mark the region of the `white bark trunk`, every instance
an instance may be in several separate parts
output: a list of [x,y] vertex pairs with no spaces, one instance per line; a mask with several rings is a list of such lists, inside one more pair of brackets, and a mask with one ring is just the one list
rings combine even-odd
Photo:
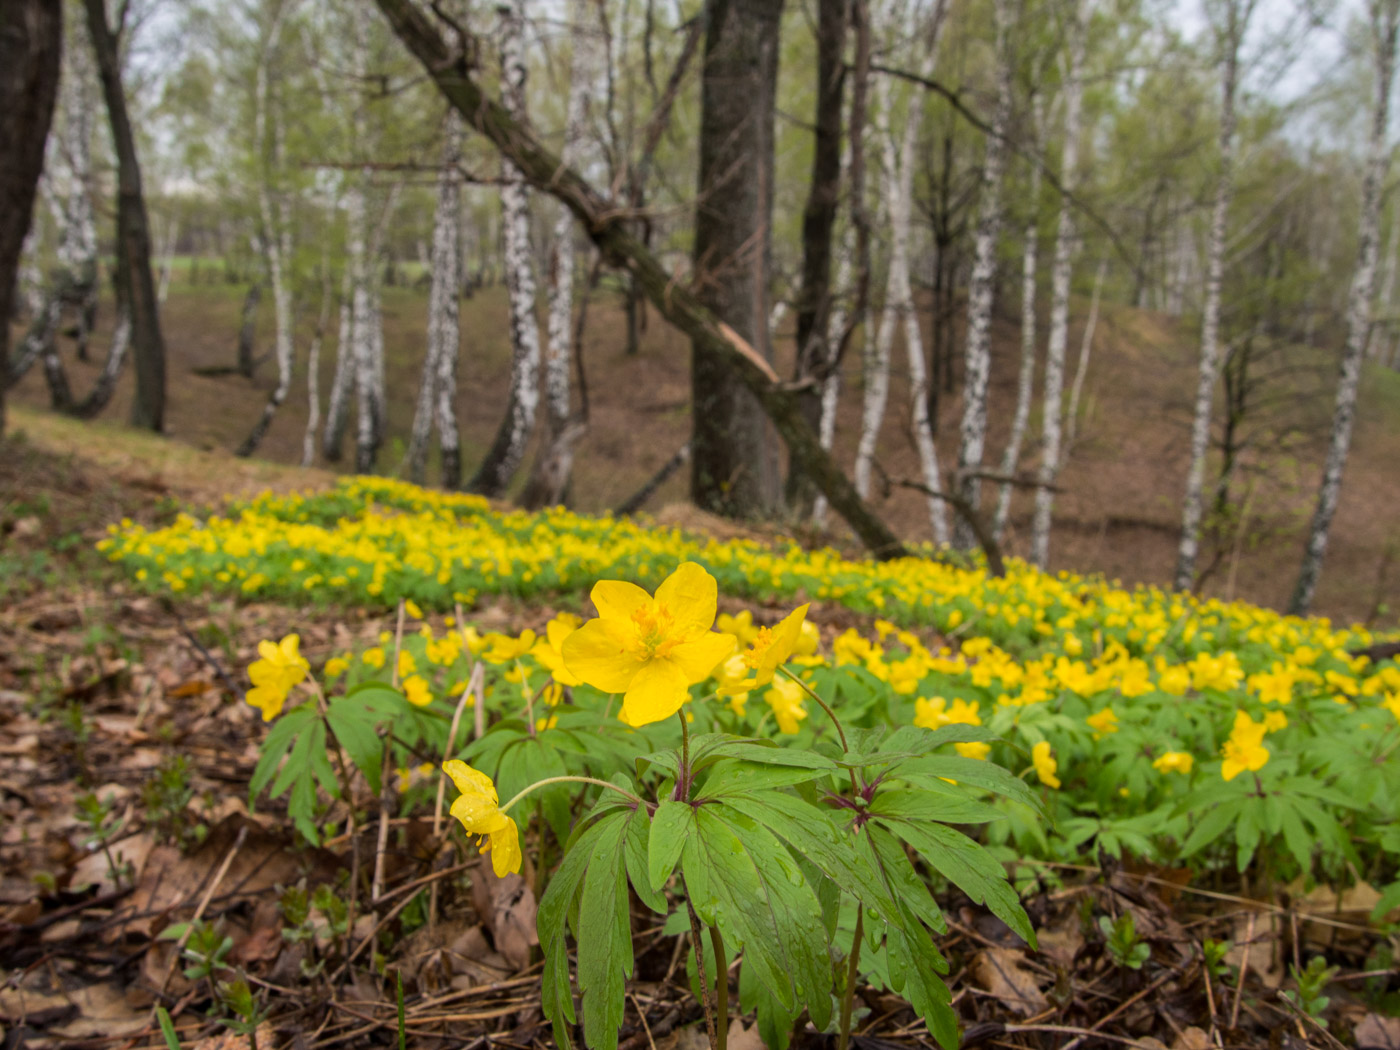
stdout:
[[[960,495],[972,512],[980,512],[980,480],[974,475],[982,469],[986,435],[988,389],[990,377],[990,327],[996,265],[996,251],[1002,216],[1001,187],[1006,150],[1006,136],[1011,116],[1013,68],[1009,40],[1012,18],[1009,0],[995,0],[996,31],[997,97],[991,132],[987,137],[980,191],[979,217],[974,244],[974,260],[969,281],[963,413],[960,428],[958,475]],[[977,544],[974,531],[967,521],[959,514],[952,539],[958,549],[968,549]]]
[[1082,337],[1080,352],[1066,417],[1066,433],[1064,443],[1066,459],[1072,450],[1076,436],[1079,407],[1099,311],[1101,291],[1106,269],[1106,261],[1100,261],[1096,274],[1091,300],[1090,309]]
[[345,424],[348,414],[350,394],[354,384],[355,368],[353,345],[353,320],[352,315],[353,281],[348,263],[342,276],[338,315],[336,362],[330,391],[322,445],[323,456],[332,462],[340,458]]
[[1061,161],[1060,181],[1066,195],[1062,195],[1052,265],[1051,313],[1043,396],[1042,446],[1032,530],[1031,561],[1044,570],[1047,566],[1053,504],[1053,487],[1060,465],[1064,379],[1067,347],[1072,264],[1076,235],[1075,219],[1069,197],[1077,184],[1079,145],[1082,128],[1082,73],[1086,44],[1085,40],[1087,13],[1082,0],[1069,0],[1069,65],[1065,86],[1065,139]]
[[[1039,235],[1039,204],[1043,170],[1038,162],[1033,161],[1028,199],[1030,212],[1023,230],[1023,252],[1021,310],[1021,349],[1018,373],[1017,398],[1010,435],[1000,464],[1000,474],[1010,479],[1016,473],[1033,397],[1036,360],[1036,300]],[[1009,482],[1000,486],[991,528],[993,538],[1000,544],[1009,516],[1013,487]],[[1044,100],[1038,94],[1033,101],[1032,129],[1035,137],[1031,143],[1032,156],[1038,158],[1044,141]]]
[[1207,267],[1202,326],[1201,357],[1194,406],[1186,487],[1183,502],[1183,515],[1174,586],[1181,591],[1193,586],[1199,549],[1199,534],[1203,511],[1203,483],[1210,436],[1214,392],[1219,370],[1219,333],[1228,212],[1233,189],[1238,55],[1252,0],[1226,0],[1226,24],[1221,31],[1222,108],[1219,135],[1219,170],[1207,246]]
[[1394,335],[1394,311],[1397,271],[1400,267],[1400,210],[1398,210],[1392,220],[1387,240],[1386,259],[1380,290],[1375,301],[1375,310],[1378,315],[1371,326],[1366,353],[1367,357],[1380,361],[1386,360],[1388,356],[1387,346]]
[[[420,485],[424,479],[428,442],[435,419],[451,427],[450,441],[444,429],[444,453],[448,445],[457,446],[454,401],[456,390],[456,360],[460,343],[458,310],[460,290],[458,233],[460,226],[460,171],[461,120],[455,110],[449,109],[445,120],[442,167],[440,171],[429,268],[431,276],[428,310],[427,346],[408,452],[408,477]],[[440,411],[445,402],[446,419]]]
[[[823,385],[818,433],[820,446],[829,452],[833,446],[840,389],[840,372],[834,366],[848,315],[844,294],[852,281],[854,249],[854,224],[847,224],[838,243],[836,277],[833,293],[833,304],[829,315],[826,341],[827,363],[831,370]],[[826,497],[819,493],[814,501],[812,521],[819,527],[824,526],[828,509]],[[843,157],[843,183],[847,165]]]
[[[505,239],[505,269],[509,303],[512,364],[507,410],[493,445],[470,487],[475,491],[494,496],[502,494],[518,469],[535,424],[539,400],[540,343],[535,310],[536,287],[530,246],[528,196],[523,174],[511,163],[503,159],[502,217]],[[504,101],[509,114],[518,119],[524,119],[526,67],[523,54],[524,13],[522,0],[512,0],[510,6],[500,8],[502,23],[502,68]]]
[[1328,544],[1331,523],[1339,500],[1341,481],[1349,451],[1362,363],[1371,319],[1371,305],[1378,260],[1381,195],[1390,156],[1386,143],[1391,88],[1395,69],[1397,28],[1400,24],[1400,0],[1371,0],[1368,6],[1375,49],[1375,82],[1368,158],[1364,177],[1358,241],[1358,261],[1348,303],[1346,340],[1327,456],[1299,577],[1288,611],[1299,616],[1310,611]]

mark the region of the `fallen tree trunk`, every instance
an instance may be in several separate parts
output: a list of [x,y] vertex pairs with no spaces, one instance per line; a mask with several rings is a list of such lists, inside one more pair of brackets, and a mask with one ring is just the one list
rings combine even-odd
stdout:
[[[691,340],[696,350],[726,363],[755,396],[780,433],[794,458],[873,554],[881,558],[904,557],[909,553],[886,524],[873,513],[826,451],[805,418],[796,391],[783,387],[766,361],[700,303],[691,289],[676,282],[649,250],[629,232],[620,212],[585,180],[539,144],[532,132],[515,120],[472,79],[466,54],[452,49],[411,0],[375,0],[398,37],[420,61],[449,102],[457,108],[467,122],[515,164],[533,186],[556,197],[571,209],[611,266],[628,269],[657,311]],[[475,41],[464,41],[470,50]]]

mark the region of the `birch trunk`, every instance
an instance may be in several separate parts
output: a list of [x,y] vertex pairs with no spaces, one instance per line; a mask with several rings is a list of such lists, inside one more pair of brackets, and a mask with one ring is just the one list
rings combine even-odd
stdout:
[[[352,313],[353,281],[348,261],[342,279],[338,317],[336,362],[329,397],[322,443],[322,455],[327,461],[336,462],[341,458],[345,431],[348,419],[350,396],[354,385],[355,369],[353,342],[353,318]],[[349,202],[347,197],[347,215],[349,212]]]
[[[501,496],[516,473],[534,429],[539,399],[540,344],[535,309],[536,288],[530,247],[528,198],[525,178],[513,162],[503,159],[502,213],[505,241],[505,266],[510,315],[512,366],[506,411],[490,449],[467,488],[485,496]],[[507,112],[517,120],[524,121],[526,68],[523,51],[524,17],[523,0],[515,0],[500,8],[503,92]]]
[[1386,261],[1380,289],[1375,302],[1375,308],[1380,315],[1370,327],[1366,356],[1379,361],[1387,359],[1387,344],[1394,335],[1394,311],[1397,271],[1400,267],[1400,208],[1392,220],[1387,240]]
[[1082,128],[1082,70],[1085,56],[1087,11],[1082,0],[1068,0],[1069,65],[1065,85],[1065,138],[1061,161],[1060,183],[1063,188],[1052,265],[1052,295],[1043,398],[1043,437],[1032,530],[1031,561],[1043,570],[1047,567],[1054,495],[1052,487],[1060,467],[1064,377],[1067,347],[1072,264],[1076,235],[1075,219],[1069,197],[1077,184],[1079,144]]
[[1203,491],[1205,464],[1209,446],[1214,391],[1219,371],[1219,333],[1228,212],[1233,189],[1238,53],[1253,0],[1226,0],[1226,23],[1221,32],[1222,107],[1219,134],[1219,169],[1207,245],[1207,267],[1202,325],[1201,357],[1194,407],[1181,534],[1173,586],[1182,591],[1193,586],[1199,550],[1199,535],[1203,511]]
[[[960,428],[958,479],[961,499],[973,514],[980,510],[980,479],[974,476],[981,470],[986,440],[987,398],[990,375],[990,327],[996,265],[996,248],[1002,219],[1001,188],[1006,149],[1006,135],[1011,116],[1013,64],[1009,38],[1012,19],[1011,0],[996,0],[997,102],[987,142],[981,179],[979,212],[968,295],[968,313],[965,358],[964,408]],[[969,549],[977,545],[975,530],[965,516],[958,515],[952,541],[958,549]]]
[[1106,261],[1100,261],[1096,274],[1091,300],[1090,309],[1081,341],[1081,346],[1066,417],[1065,453],[1067,458],[1075,442],[1079,407],[1099,311],[1101,291],[1105,273]]
[[1363,184],[1358,240],[1358,261],[1348,303],[1347,334],[1327,456],[1301,569],[1288,611],[1303,616],[1309,611],[1315,594],[1337,504],[1352,433],[1362,363],[1371,319],[1371,302],[1377,268],[1382,191],[1389,162],[1387,142],[1390,94],[1395,70],[1397,29],[1400,24],[1400,0],[1370,0],[1368,7],[1375,48],[1375,80],[1369,150]]
[[[1007,478],[1015,477],[1033,398],[1036,358],[1036,300],[1039,236],[1039,204],[1043,169],[1038,161],[1032,161],[1028,199],[1030,212],[1023,230],[1023,254],[1021,308],[1021,341],[1016,404],[1010,434],[1000,465],[1000,473]],[[991,528],[993,539],[1000,544],[1008,520],[1013,487],[1008,481],[1000,486]],[[1032,156],[1038,158],[1044,141],[1044,106],[1042,97],[1037,96],[1033,101],[1032,125],[1034,137],[1031,143]]]
[[[449,482],[446,459],[449,446],[455,451],[457,442],[454,402],[459,341],[460,252],[458,239],[461,204],[460,189],[461,121],[455,111],[448,110],[445,121],[442,167],[439,174],[430,263],[431,280],[428,307],[427,349],[408,451],[408,476],[414,483],[423,483],[429,438],[435,419],[443,428],[442,444],[445,488],[456,488],[461,467]],[[445,419],[439,410],[446,405]]]
[[74,46],[67,48],[64,57],[66,69],[60,89],[60,104],[65,118],[60,142],[69,178],[57,251],[59,263],[78,280],[76,351],[79,360],[89,360],[88,348],[97,313],[99,289],[98,243],[93,196],[94,182],[91,145],[97,118],[98,99],[91,52],[75,35]]
[[292,296],[287,269],[291,263],[292,242],[283,199],[276,185],[280,181],[284,140],[281,117],[273,108],[270,85],[272,65],[278,46],[286,7],[279,2],[273,11],[260,53],[255,78],[253,136],[260,169],[258,195],[261,236],[273,297],[275,324],[274,355],[278,372],[277,384],[254,427],[235,453],[241,457],[248,457],[256,450],[278,410],[289,394],[294,362]]
[[[829,315],[825,342],[827,375],[821,390],[821,404],[818,431],[819,447],[828,452],[833,448],[840,389],[840,376],[838,356],[848,317],[844,296],[852,281],[854,244],[854,223],[846,227],[838,243],[836,275],[832,308]],[[813,506],[812,521],[819,528],[824,526],[829,506],[824,495],[816,494]],[[848,168],[843,158],[843,172]]]
[[[572,363],[573,299],[575,264],[575,221],[568,208],[559,203],[553,232],[554,254],[548,301],[546,340],[543,359],[545,398],[544,435],[521,502],[530,509],[563,503],[570,483],[573,456],[572,446],[582,434],[582,426],[571,426],[570,372]],[[560,156],[564,164],[575,165],[584,139],[585,120],[591,99],[591,85],[597,66],[596,39],[588,13],[591,0],[580,0],[574,36],[564,138]]]
[[[307,381],[308,417],[303,440],[301,465],[306,468],[313,464],[315,456],[316,435],[320,425],[320,354],[325,329],[328,327],[332,282],[329,251],[327,247],[323,252],[322,265],[322,308],[315,335],[308,350]],[[341,324],[344,325],[344,301],[342,296],[340,311]]]

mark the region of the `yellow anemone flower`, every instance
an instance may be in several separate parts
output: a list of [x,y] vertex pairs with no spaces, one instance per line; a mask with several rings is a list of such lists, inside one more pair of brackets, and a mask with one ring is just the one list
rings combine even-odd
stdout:
[[299,652],[299,636],[292,632],[276,644],[266,639],[258,644],[260,659],[249,666],[248,673],[253,686],[246,695],[247,702],[261,710],[263,722],[270,721],[280,713],[291,689],[305,679],[309,671],[309,663]]
[[1089,725],[1097,731],[1096,737],[1101,734],[1110,734],[1118,732],[1118,717],[1112,708],[1106,707],[1085,719]]
[[1224,759],[1221,772],[1224,780],[1228,782],[1244,771],[1258,772],[1269,760],[1271,752],[1261,744],[1268,727],[1263,722],[1255,722],[1244,710],[1238,710],[1235,723],[1230,737],[1223,746],[1222,752]]
[[733,636],[711,632],[717,609],[717,583],[698,563],[684,562],[658,588],[654,597],[630,582],[606,580],[596,583],[590,596],[600,615],[566,637],[561,651],[567,669],[584,682],[607,692],[625,694],[619,718],[634,727],[662,720],[679,710],[689,695],[689,686],[705,680],[719,663],[734,651]]
[[1190,774],[1194,764],[1194,758],[1191,753],[1179,751],[1167,751],[1153,761],[1153,768],[1162,773],[1174,772],[1184,774]]
[[531,650],[536,640],[536,636],[534,630],[526,629],[516,638],[497,632],[488,633],[483,639],[486,644],[480,655],[486,662],[497,665],[510,663]]
[[724,687],[731,692],[754,690],[771,682],[780,666],[792,656],[802,638],[805,617],[810,605],[804,604],[793,611],[772,628],[760,627],[753,638],[751,647],[740,655],[745,668],[753,673],[740,682]]
[[412,675],[403,681],[402,686],[405,697],[413,706],[424,707],[430,705],[433,699],[432,693],[428,683],[425,679],[417,675]]
[[1034,744],[1032,751],[1032,759],[1037,776],[1042,783],[1052,788],[1057,789],[1061,787],[1061,782],[1056,775],[1058,766],[1057,762],[1051,753],[1051,746],[1046,740]]
[[800,723],[808,717],[804,702],[804,692],[798,684],[788,679],[773,681],[770,688],[765,691],[764,698],[770,707],[780,731],[791,736],[799,731]]
[[478,844],[481,852],[491,854],[493,870],[498,877],[519,871],[522,863],[517,827],[513,819],[500,812],[498,796],[494,785],[489,777],[460,760],[453,759],[443,763],[442,768],[461,793],[451,806],[450,812],[462,825],[469,835],[480,836]]

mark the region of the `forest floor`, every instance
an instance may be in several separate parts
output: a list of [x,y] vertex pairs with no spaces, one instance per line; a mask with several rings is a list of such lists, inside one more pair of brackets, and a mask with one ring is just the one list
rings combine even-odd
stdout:
[[[1198,350],[1194,325],[1146,311],[1105,303],[1095,333],[1074,442],[1059,482],[1050,566],[1135,582],[1166,584],[1173,570]],[[1239,427],[1247,445],[1235,474],[1228,515],[1209,519],[1202,561],[1204,594],[1281,607],[1291,592],[1320,473],[1335,386],[1335,355],[1321,351],[1267,347],[1258,366],[1258,405]],[[604,286],[591,300],[583,351],[590,410],[589,429],[578,448],[572,497],[579,510],[600,511],[620,504],[676,452],[689,435],[689,346],[652,313],[636,356],[626,356],[624,319],[616,293]],[[1395,463],[1400,463],[1400,375],[1367,365],[1349,465],[1314,611],[1340,621],[1390,625],[1400,617],[1400,531]],[[232,364],[244,287],[230,284],[191,284],[176,277],[164,312],[171,381],[168,420],[172,464],[180,446],[225,453],[243,440],[277,381],[274,364],[264,359],[253,382],[234,374],[200,374]],[[469,472],[493,439],[508,384],[509,356],[504,289],[493,286],[463,302],[459,408],[465,469]],[[425,340],[426,292],[402,285],[384,289],[388,432],[378,465],[382,472],[399,474],[412,419]],[[917,479],[902,340],[896,337],[892,391],[877,460],[890,479]],[[994,323],[989,465],[999,462],[1015,398],[1019,329],[1001,317]],[[257,455],[269,463],[299,463],[308,409],[301,374]],[[922,496],[896,484],[876,492],[873,503],[903,537],[922,540],[931,536]],[[852,462],[860,415],[860,363],[855,352],[843,364],[844,392],[835,443],[839,462]],[[1019,555],[1027,551],[1033,494],[1023,489],[1014,495],[1005,549]],[[961,404],[957,393],[942,397],[937,438],[946,469],[956,447]],[[684,471],[661,488],[648,508],[686,521]],[[9,396],[17,404],[40,407],[48,401],[43,376],[35,367]],[[112,311],[103,308],[93,364],[69,363],[76,391],[96,374]],[[257,351],[264,355],[272,343],[271,307],[265,295],[258,317]],[[330,386],[335,353],[334,331],[327,334],[320,371],[322,397]],[[104,418],[121,421],[129,408],[130,369]],[[1035,470],[1039,407],[1032,414],[1021,472]],[[1077,300],[1070,344],[1072,380],[1086,304]],[[791,367],[791,318],[778,338],[779,372]],[[791,530],[804,540],[848,542],[843,530],[815,536],[804,522]],[[304,352],[315,321],[308,306],[298,321],[299,352]],[[325,474],[289,475],[291,486],[317,484]],[[19,418],[19,426],[43,427],[37,416]],[[986,508],[995,500],[994,486],[985,485]]]
[[[163,1045],[153,1006],[167,1006],[183,1046],[212,1050],[315,1050],[396,1045],[396,973],[404,980],[404,1033],[409,1047],[544,1050],[554,1044],[539,1011],[538,968],[510,931],[532,925],[520,900],[506,898],[473,859],[472,878],[433,862],[443,856],[424,821],[407,821],[389,840],[385,898],[376,914],[359,900],[349,930],[288,931],[278,901],[285,886],[335,884],[356,849],[373,856],[375,825],[313,851],[299,846],[280,808],[248,812],[247,787],[265,728],[242,698],[257,641],[297,629],[315,654],[379,633],[388,622],[363,611],[312,610],[194,598],[168,602],[137,594],[92,548],[109,523],[126,516],[152,525],[229,494],[315,485],[329,476],[200,450],[104,425],[80,424],[19,407],[0,451],[0,945],[0,1032],[6,1049],[152,1050]],[[1041,935],[1041,952],[1028,953],[1003,925],[955,894],[943,899],[951,934],[940,940],[967,1046],[1058,1048],[1354,1047],[1376,1050],[1400,1048],[1400,944],[1365,923],[1374,895],[1188,882],[1184,871],[1113,865],[1088,856],[1081,867],[1048,871],[1025,903]],[[705,1038],[677,944],[636,906],[637,968],[620,1037],[624,1050],[702,1050]],[[268,1012],[254,1046],[209,1017],[208,980],[186,978],[170,930],[198,918],[230,939],[225,963],[245,975]],[[866,988],[860,997],[858,1050],[932,1048],[923,1024],[896,996]],[[437,925],[420,925],[383,954],[345,960],[425,880],[440,880],[443,890]],[[1321,951],[1341,967],[1328,986],[1327,1031],[1279,994],[1295,986],[1287,972]],[[1129,913],[1151,954],[1139,970],[1116,964],[1088,917]],[[497,629],[538,628],[554,609],[499,601],[474,616]],[[111,801],[104,813],[110,857],[90,842],[80,793]],[[1219,976],[1203,971],[1200,946],[1205,939],[1234,942]],[[758,1050],[757,1033],[737,1023],[728,1050]],[[835,1047],[832,1036],[800,1034],[796,1050]]]

